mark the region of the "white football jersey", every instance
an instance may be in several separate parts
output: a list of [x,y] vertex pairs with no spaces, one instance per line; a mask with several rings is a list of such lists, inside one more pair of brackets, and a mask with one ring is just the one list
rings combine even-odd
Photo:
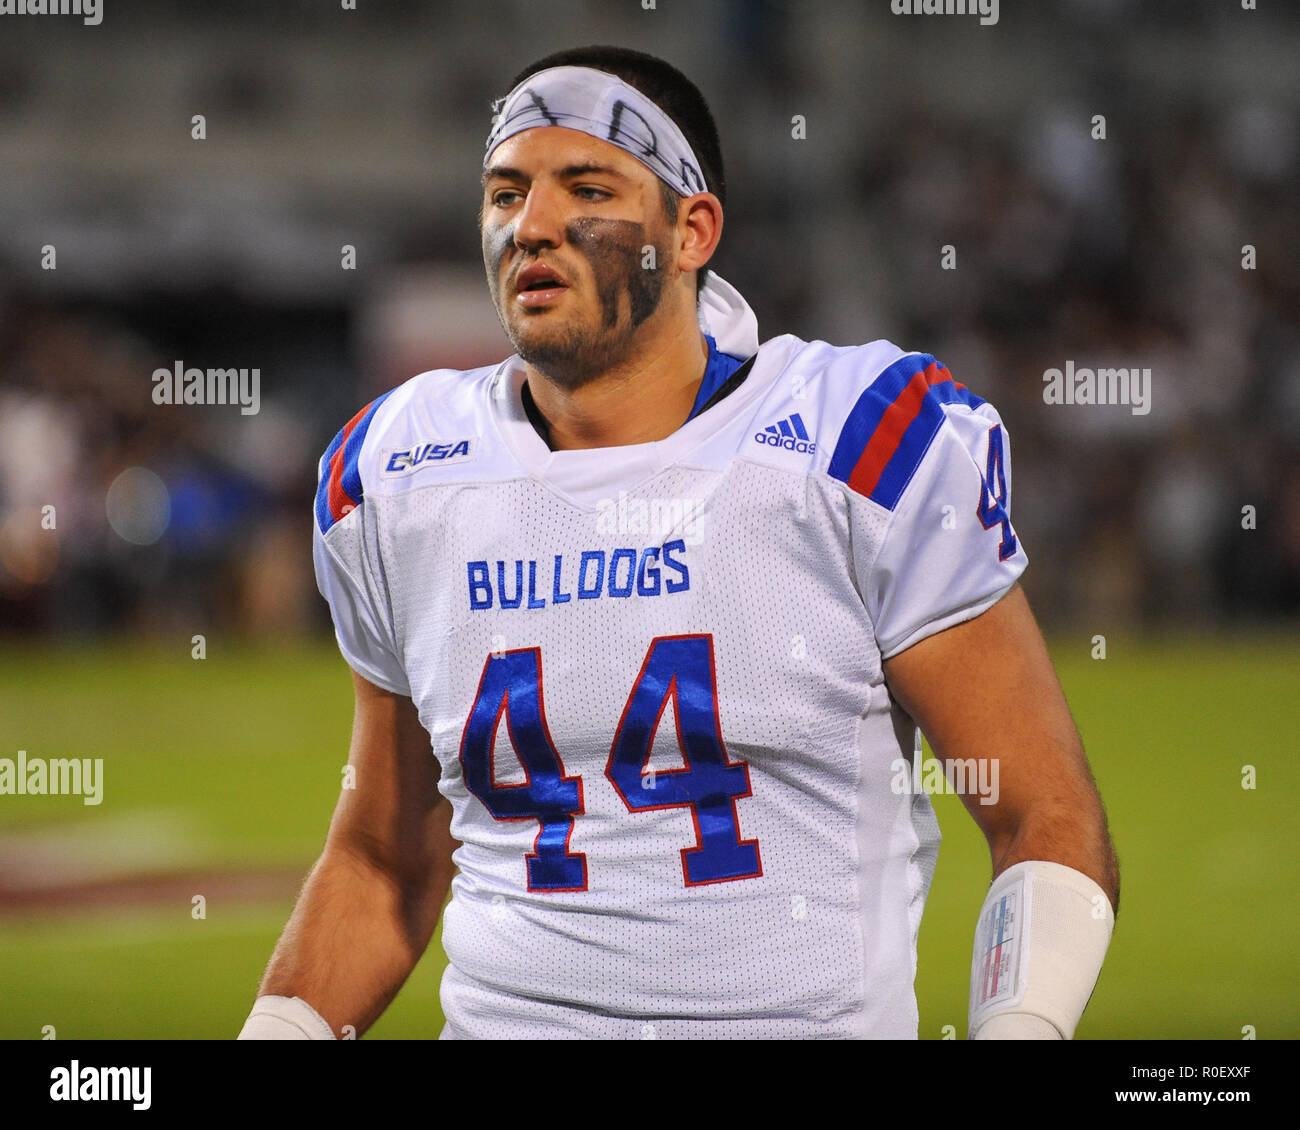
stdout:
[[[881,662],[923,638],[984,611],[1008,591],[1027,562],[1009,520],[1009,445],[997,413],[932,358],[881,341],[847,349],[785,335],[764,343],[736,386],[658,443],[552,453],[529,421],[520,395],[526,372],[517,356],[489,368],[427,371],[364,408],[322,458],[315,541],[316,569],[346,661],[369,681],[414,700],[441,767],[441,792],[451,801],[458,870],[443,920],[445,1038],[916,1037],[916,938],[938,851],[938,830],[928,796],[898,789],[898,760],[912,758],[914,726],[887,693]],[[707,379],[715,385],[740,365],[734,320],[701,317],[717,338]]]

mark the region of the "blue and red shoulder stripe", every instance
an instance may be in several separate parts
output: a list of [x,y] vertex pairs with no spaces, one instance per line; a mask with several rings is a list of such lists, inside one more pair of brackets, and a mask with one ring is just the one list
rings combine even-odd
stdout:
[[385,393],[365,406],[337,433],[322,457],[315,506],[316,518],[322,534],[359,505],[363,495],[359,469],[359,456],[369,427],[377,410],[391,393]]
[[889,510],[894,509],[944,421],[944,404],[961,403],[976,409],[985,402],[954,379],[948,369],[927,354],[909,354],[890,364],[860,396],[845,421],[827,470],[835,478]]

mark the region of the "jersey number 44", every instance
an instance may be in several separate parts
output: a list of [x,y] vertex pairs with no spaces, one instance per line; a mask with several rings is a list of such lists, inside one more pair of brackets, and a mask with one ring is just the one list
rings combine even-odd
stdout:
[[[720,731],[712,635],[694,634],[653,638],[633,685],[613,739],[604,774],[631,813],[677,808],[690,809],[697,842],[680,850],[686,886],[760,877],[762,870],[757,839],[742,840],[735,802],[751,795],[748,764],[728,759]],[[569,850],[576,818],[584,813],[582,777],[567,775],[546,723],[542,683],[542,652],[535,646],[488,656],[461,741],[460,756],[466,786],[497,820],[537,820],[541,824],[532,851],[525,856],[529,891],[585,891],[588,881],[586,854]],[[683,767],[658,771],[647,769],[655,734],[671,699]],[[526,779],[519,783],[497,784],[492,753],[502,717]]]

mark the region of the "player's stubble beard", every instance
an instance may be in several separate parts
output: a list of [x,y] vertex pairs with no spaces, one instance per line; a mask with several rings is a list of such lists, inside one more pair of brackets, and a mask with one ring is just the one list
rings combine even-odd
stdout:
[[[575,311],[557,317],[557,312],[515,315],[521,320],[512,324],[502,292],[501,261],[514,245],[515,223],[483,229],[482,244],[490,290],[500,321],[520,357],[539,372],[567,388],[577,388],[622,363],[632,352],[637,331],[661,306],[666,278],[659,265],[665,261],[664,241],[647,239],[645,224],[635,221],[583,217],[570,221],[565,228],[567,246],[590,264],[590,281],[570,279],[586,289],[594,283],[599,303],[598,325],[591,325],[589,313]],[[552,317],[558,324],[552,327],[529,327],[528,320]],[[654,247],[654,269],[642,267],[645,248]],[[519,269],[532,262],[525,258]]]

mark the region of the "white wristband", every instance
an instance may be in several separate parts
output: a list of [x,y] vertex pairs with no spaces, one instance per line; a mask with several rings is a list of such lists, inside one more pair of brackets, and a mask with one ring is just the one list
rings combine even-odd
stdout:
[[264,995],[257,998],[250,1014],[237,1039],[242,1040],[330,1040],[336,1038],[328,1022],[307,1003],[300,998],[271,995]]
[[1026,861],[1009,868],[995,879],[982,907],[977,925],[972,965],[968,1039],[1071,1039],[1096,983],[1115,923],[1109,900],[1098,884],[1075,869],[1049,861]]

